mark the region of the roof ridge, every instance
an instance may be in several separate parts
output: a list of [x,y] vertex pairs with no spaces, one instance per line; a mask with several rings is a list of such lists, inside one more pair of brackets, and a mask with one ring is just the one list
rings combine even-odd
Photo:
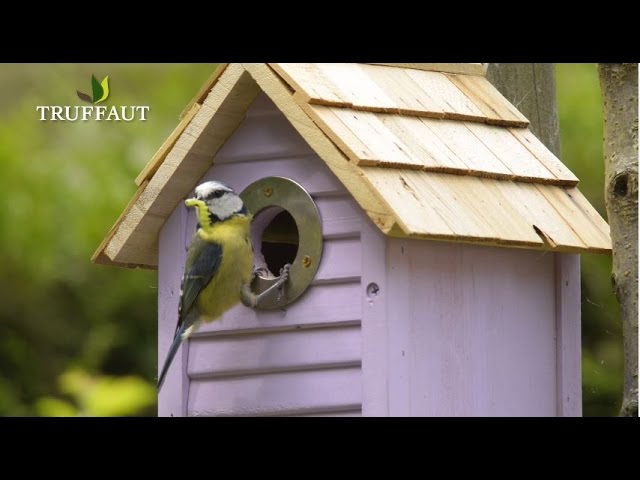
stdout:
[[433,71],[447,73],[457,73],[461,74],[485,76],[487,71],[488,63],[368,63],[371,65],[379,65],[428,71]]

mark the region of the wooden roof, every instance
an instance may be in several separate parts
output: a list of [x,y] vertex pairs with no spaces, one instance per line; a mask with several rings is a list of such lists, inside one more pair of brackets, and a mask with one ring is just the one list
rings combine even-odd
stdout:
[[392,236],[465,242],[569,252],[608,252],[611,248],[608,226],[576,187],[578,179],[529,131],[528,120],[484,78],[485,64],[221,64],[183,113],[179,124],[135,181],[139,190],[93,256],[93,262],[131,267],[156,268],[159,232],[166,219],[210,167],[216,153],[243,120],[247,109],[261,90],[265,92],[384,233]]

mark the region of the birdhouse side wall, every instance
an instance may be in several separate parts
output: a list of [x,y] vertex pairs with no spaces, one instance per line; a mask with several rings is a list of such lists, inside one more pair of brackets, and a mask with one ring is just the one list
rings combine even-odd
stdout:
[[[162,228],[159,238],[158,283],[158,373],[163,364],[175,333],[178,319],[177,315],[179,302],[182,276],[184,272],[187,251],[184,232],[186,227],[187,213],[183,206],[178,206],[174,211]],[[166,376],[163,388],[158,397],[158,416],[183,416],[186,412],[186,401],[188,390],[187,378],[184,374],[186,362],[186,351],[182,346],[174,359],[173,363]]]
[[390,238],[384,237],[373,228],[363,230],[364,256],[386,259],[383,264],[368,263],[363,266],[363,288],[375,283],[377,295],[365,299],[363,309],[363,416],[576,416],[581,414],[580,344],[580,280],[578,255]]
[[[250,109],[245,119],[215,157],[212,168],[198,183],[212,179],[223,181],[239,192],[256,180],[270,176],[282,176],[295,180],[311,194],[320,212],[324,243],[322,260],[313,283],[300,299],[282,310],[272,311],[254,311],[239,304],[219,320],[204,326],[182,347],[168,376],[159,399],[159,414],[163,416],[300,415],[359,416],[361,411],[362,391],[360,322],[362,317],[361,282],[362,262],[360,232],[365,217],[341,184],[265,95],[260,95]],[[195,215],[180,204],[162,230],[160,238],[159,283],[159,360],[163,360],[175,330],[180,279],[183,272],[186,249],[196,226]]]

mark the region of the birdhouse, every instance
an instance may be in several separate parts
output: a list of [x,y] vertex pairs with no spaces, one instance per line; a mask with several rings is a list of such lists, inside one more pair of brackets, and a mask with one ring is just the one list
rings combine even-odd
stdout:
[[257,310],[238,304],[217,321],[205,325],[180,348],[159,397],[159,416],[311,415],[344,416],[566,416],[581,415],[580,252],[610,252],[609,227],[576,187],[578,179],[530,132],[528,120],[486,80],[484,64],[235,64],[221,65],[185,111],[178,126],[136,180],[139,190],[93,257],[96,263],[158,270],[159,362],[163,361],[176,329],[179,295],[187,248],[197,220],[183,204],[200,182],[213,179],[226,183],[242,196],[254,216],[252,232],[256,266],[263,265],[255,289],[264,288],[287,262],[293,264],[283,297]]

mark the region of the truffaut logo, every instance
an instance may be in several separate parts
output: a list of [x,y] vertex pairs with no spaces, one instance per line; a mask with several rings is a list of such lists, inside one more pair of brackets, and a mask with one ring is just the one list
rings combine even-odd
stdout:
[[82,100],[92,104],[91,106],[49,105],[44,105],[36,106],[36,111],[40,114],[39,121],[63,121],[74,122],[78,120],[85,122],[90,120],[101,121],[129,122],[134,121],[147,121],[146,116],[150,109],[150,106],[135,106],[131,105],[123,106],[113,106],[109,107],[102,105],[97,105],[108,99],[110,94],[109,80],[109,76],[105,76],[100,83],[93,74],[91,80],[91,96],[76,89],[77,96]]
[[109,95],[109,77],[107,76],[99,83],[94,74],[91,78],[92,92],[92,97],[78,90],[76,92],[79,98],[84,101],[95,104],[101,103],[107,99]]

